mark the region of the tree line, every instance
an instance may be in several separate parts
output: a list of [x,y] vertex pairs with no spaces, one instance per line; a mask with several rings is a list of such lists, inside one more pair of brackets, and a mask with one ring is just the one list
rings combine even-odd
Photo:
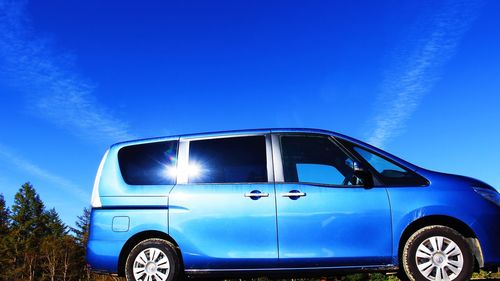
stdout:
[[76,227],[70,227],[64,224],[55,209],[47,209],[32,184],[28,182],[23,184],[15,195],[14,203],[10,209],[6,204],[3,194],[0,194],[0,281],[15,280],[43,281],[48,280],[52,281],[93,280],[111,280],[116,279],[108,276],[93,274],[86,265],[85,259],[86,247],[89,232],[90,212],[88,208],[84,209],[82,215],[77,217]]

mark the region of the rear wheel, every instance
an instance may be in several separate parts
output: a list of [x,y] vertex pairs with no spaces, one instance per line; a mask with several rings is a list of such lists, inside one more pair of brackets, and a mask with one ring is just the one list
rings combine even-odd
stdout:
[[132,249],[127,258],[125,267],[126,279],[129,281],[171,281],[178,280],[178,276],[180,275],[180,265],[178,256],[175,250],[175,246],[169,242],[161,239],[157,239],[148,239],[141,242]]
[[473,271],[473,257],[472,252],[467,242],[463,236],[455,230],[448,227],[435,225],[422,228],[413,234],[407,241],[404,247],[402,255],[402,260],[404,271],[409,280],[416,281],[424,280],[439,281],[461,281],[470,279]]

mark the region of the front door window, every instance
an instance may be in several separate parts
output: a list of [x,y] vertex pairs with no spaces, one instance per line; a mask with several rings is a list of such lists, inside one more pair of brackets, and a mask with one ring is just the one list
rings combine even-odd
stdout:
[[308,183],[330,185],[350,185],[359,183],[353,177],[353,160],[345,153],[331,140],[327,137],[319,136],[294,136],[282,136],[281,141],[284,181],[291,183]]

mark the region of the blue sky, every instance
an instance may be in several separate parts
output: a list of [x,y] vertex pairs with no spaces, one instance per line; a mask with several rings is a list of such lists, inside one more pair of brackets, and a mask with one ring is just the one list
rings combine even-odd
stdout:
[[479,178],[500,188],[500,32],[500,1],[166,1],[133,2],[129,1],[22,1],[0,0],[0,189],[10,205],[20,185],[28,180],[35,186],[48,207],[55,207],[66,223],[71,224],[89,202],[93,180],[101,157],[108,146],[115,142],[136,138],[219,130],[268,127],[312,127],[337,131],[377,145],[411,162],[427,168]]

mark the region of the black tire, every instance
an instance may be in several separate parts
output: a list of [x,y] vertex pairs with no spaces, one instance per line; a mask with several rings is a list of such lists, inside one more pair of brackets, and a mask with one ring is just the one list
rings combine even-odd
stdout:
[[[165,257],[168,259],[169,266],[169,270],[165,281],[176,281],[180,280],[181,273],[181,269],[179,257],[177,253],[173,244],[167,241],[162,239],[153,238],[142,241],[133,248],[128,255],[125,266],[125,275],[127,281],[146,281],[146,272],[144,272],[144,275],[136,279],[133,272],[135,260],[140,253],[148,249],[153,248],[161,251],[157,259],[158,261]],[[159,281],[163,279],[157,277],[149,279],[152,281]],[[162,270],[157,270],[158,277],[160,273],[166,273],[165,269],[160,269]],[[146,251],[144,255],[149,255],[150,251]]]
[[[459,281],[470,280],[473,270],[474,262],[472,252],[469,245],[464,237],[454,229],[444,226],[434,225],[422,228],[415,232],[406,242],[403,250],[401,259],[403,268],[403,272],[406,276],[407,280],[416,281],[422,281],[433,280],[439,275],[445,274],[450,275],[453,281]],[[424,264],[428,262],[434,264],[432,258],[417,258],[416,256],[418,247],[423,243],[427,243],[431,241],[426,239],[438,236],[446,238],[442,248],[443,252],[448,251],[446,243],[448,238],[457,245],[462,254],[462,259],[463,263],[460,271],[456,266],[448,265],[441,267],[434,267],[434,265],[425,268],[434,268],[430,271],[428,279],[419,269],[416,263]],[[438,256],[434,254],[429,256],[435,257],[437,261],[441,263],[443,260],[447,263],[448,257]],[[449,257],[451,261],[457,262],[459,258],[457,254]],[[450,268],[452,267],[458,273],[454,273]]]

